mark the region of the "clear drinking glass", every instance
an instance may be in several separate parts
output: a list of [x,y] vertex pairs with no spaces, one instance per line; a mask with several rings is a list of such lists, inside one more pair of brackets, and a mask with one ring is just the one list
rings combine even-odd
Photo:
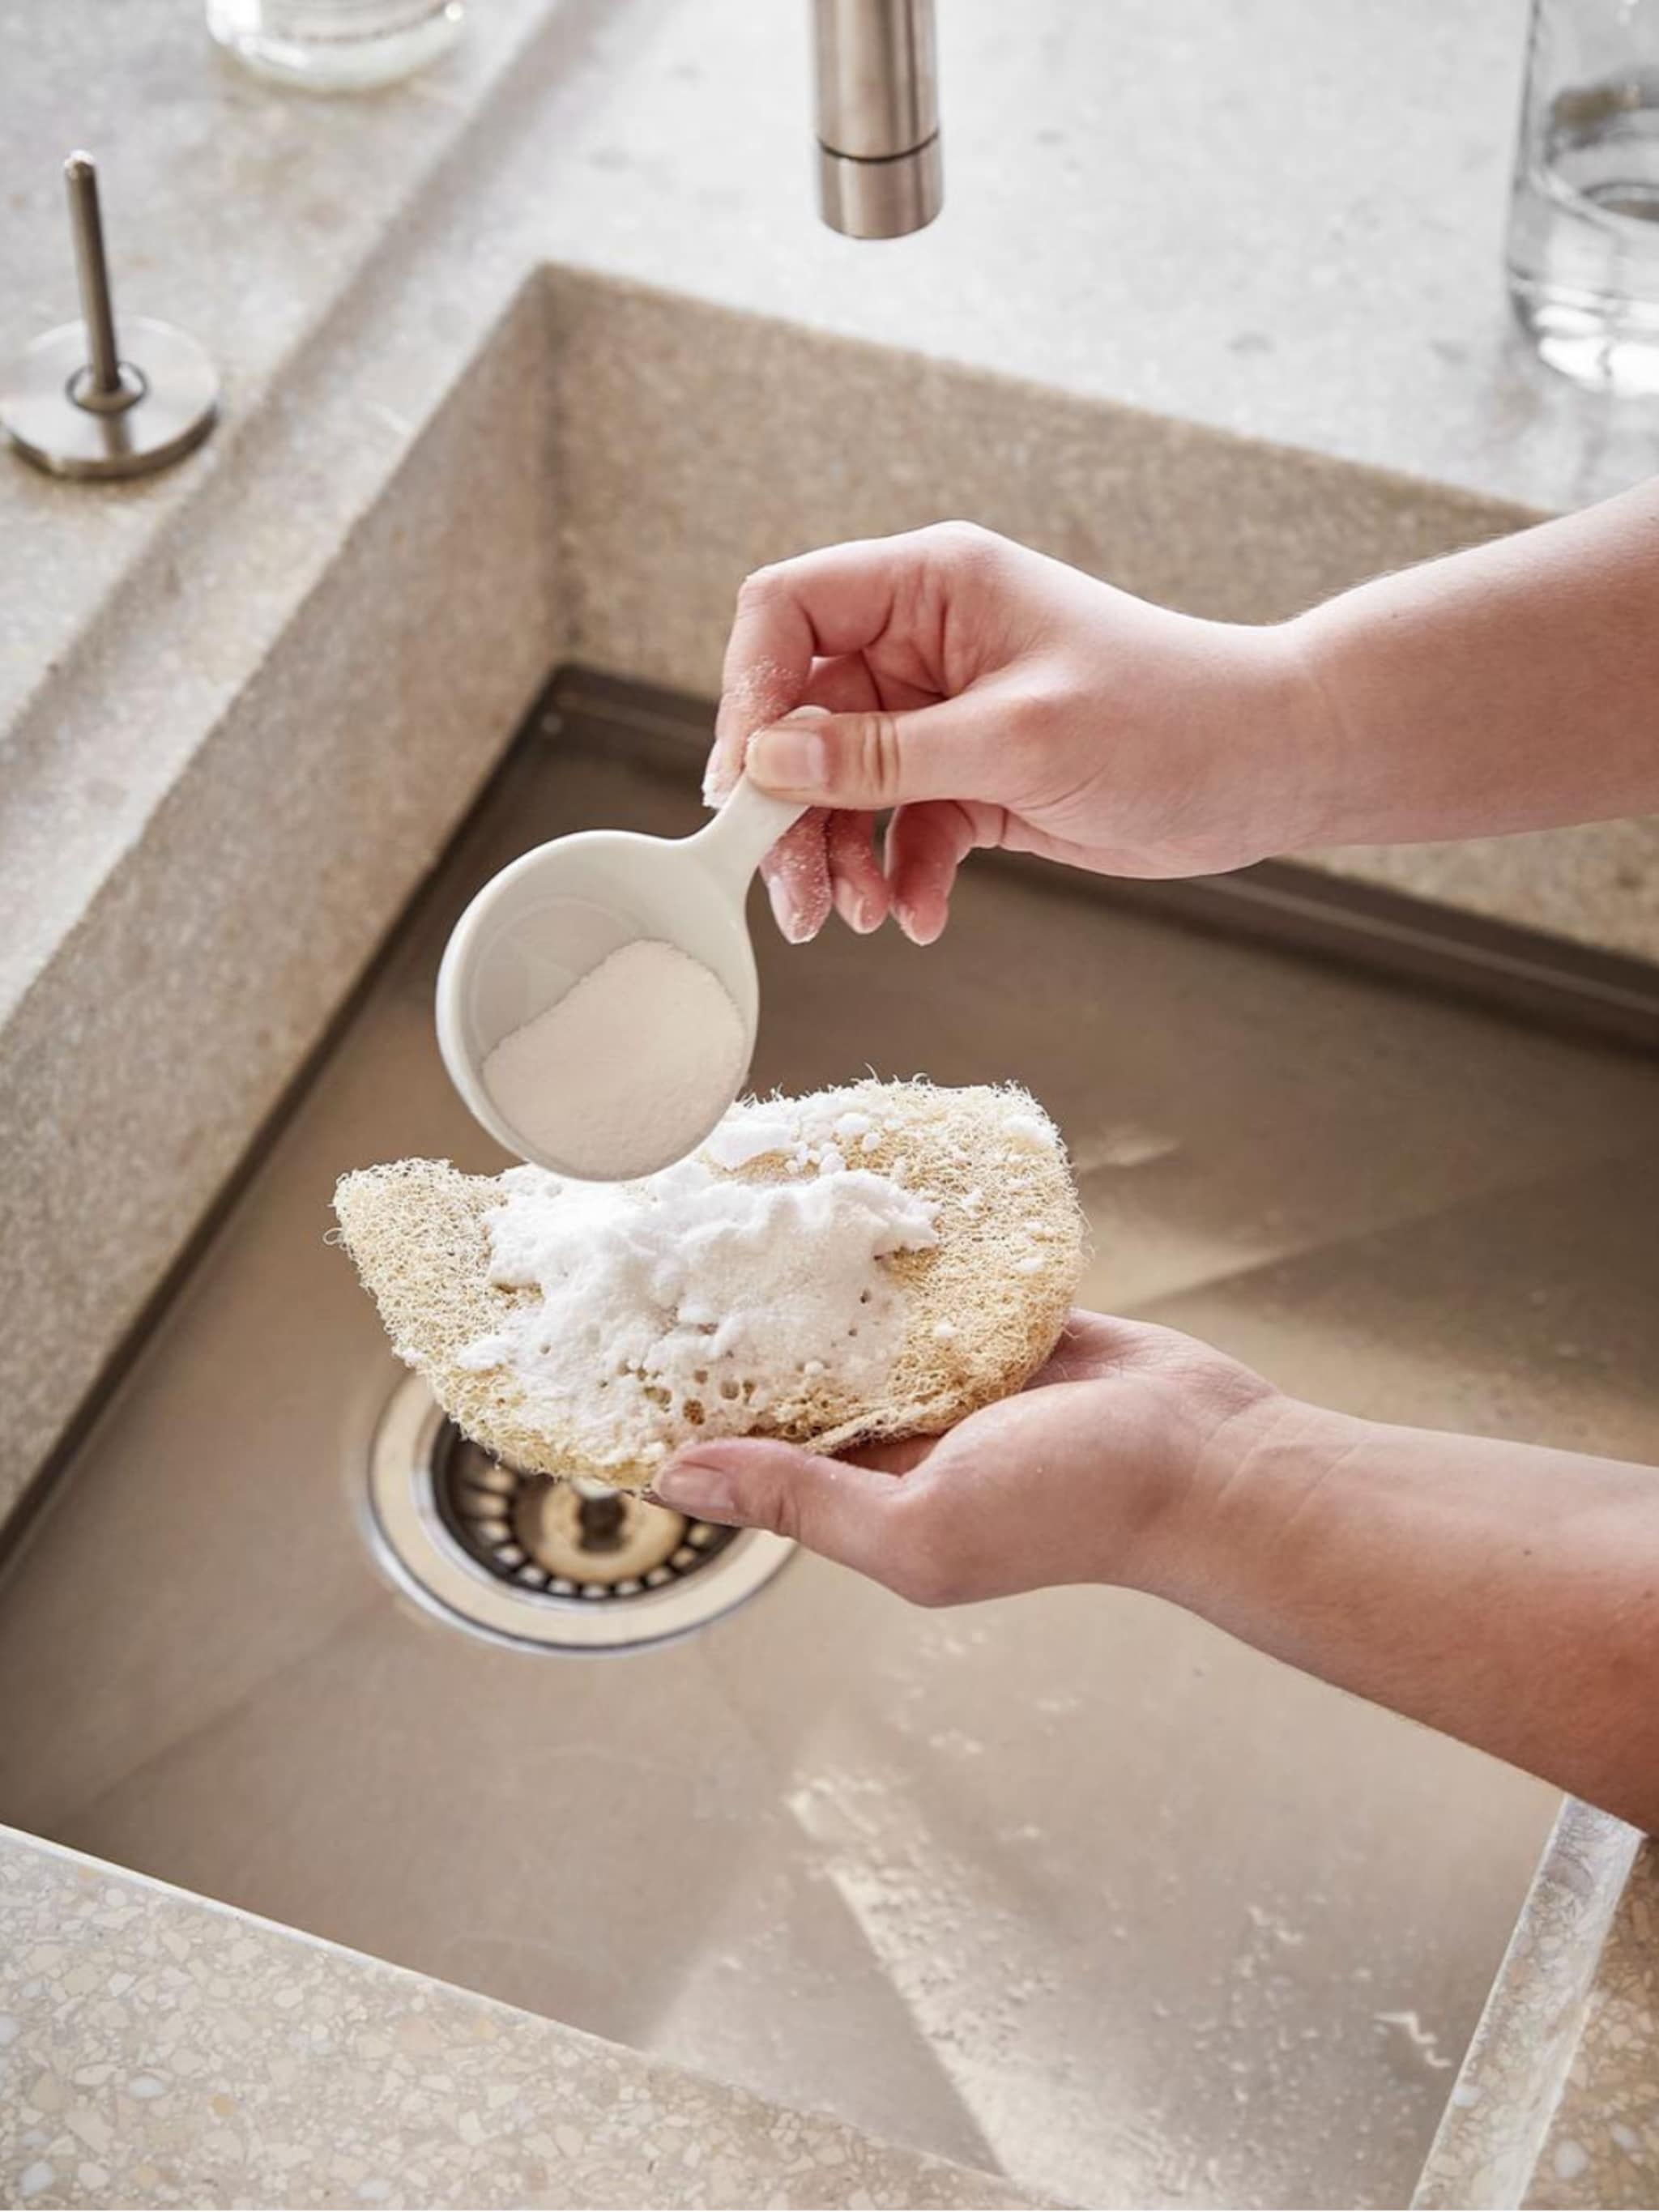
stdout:
[[1513,185],[1507,254],[1510,290],[1516,315],[1547,364],[1583,383],[1621,392],[1659,392],[1659,0],[1533,0],[1527,76]]
[[461,32],[463,0],[206,0],[206,21],[213,37],[258,74],[320,91],[351,91],[386,84],[408,76],[447,51]]

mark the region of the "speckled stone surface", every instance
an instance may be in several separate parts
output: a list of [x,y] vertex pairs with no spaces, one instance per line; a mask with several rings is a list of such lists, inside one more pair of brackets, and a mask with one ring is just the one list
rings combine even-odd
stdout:
[[[1641,1841],[1633,1830],[1607,1815],[1569,1799],[1550,1839],[1502,1967],[1455,2084],[1413,2201],[1421,2209],[1512,2207],[1525,2202],[1570,2069],[1575,2065],[1586,2025],[1606,1986],[1601,1962],[1608,1936],[1622,1916],[1620,1900]],[[1607,1948],[1604,1972],[1618,1979],[1629,1951],[1617,1945]],[[1650,2083],[1655,2079],[1651,2045],[1642,2061]],[[1611,2196],[1585,2202],[1618,2203],[1633,2200]]]
[[[1036,0],[1012,19],[998,0],[952,0],[941,24],[947,212],[926,236],[883,249],[833,238],[811,218],[806,6],[738,0],[480,0],[462,46],[430,75],[367,101],[308,100],[252,80],[208,44],[196,0],[121,0],[118,33],[99,0],[0,5],[8,165],[2,346],[73,312],[56,165],[80,141],[103,157],[119,291],[133,309],[173,317],[209,340],[225,373],[228,437],[319,334],[366,268],[483,171],[477,141],[526,82],[547,105],[526,220],[541,253],[1099,397],[1546,507],[1582,502],[1656,465],[1653,410],[1595,403],[1535,367],[1510,330],[1498,272],[1524,36],[1525,0],[1465,9],[1410,0],[1376,15],[1278,0],[1220,12],[1200,0],[1131,0],[1109,9]],[[0,698],[8,708],[188,495],[188,474],[97,501],[10,471],[0,494],[0,578],[12,629],[0,659]]]
[[0,1830],[0,2203],[51,2206],[1022,2207],[1042,2203],[1006,2182],[878,2143],[829,2118],[790,2112],[571,2030],[15,1834]]
[[[15,726],[0,836],[0,1133],[18,1164],[23,1214],[0,1260],[0,1288],[19,1322],[0,1349],[0,1380],[14,1413],[0,1456],[0,1494],[14,1497],[492,761],[543,672],[567,656],[700,689],[714,684],[732,593],[746,568],[793,546],[969,511],[1151,594],[1239,619],[1265,619],[1364,574],[1513,526],[1516,509],[1370,472],[572,271],[536,272],[501,296],[532,246],[507,228],[469,251],[475,210],[458,202],[404,267],[367,280],[333,345],[299,366],[248,466],[208,477],[167,533],[165,559],[136,576]],[[537,110],[526,91],[519,160],[532,163]],[[59,1264],[44,1277],[32,1256],[50,1245]]]
[[[228,1171],[466,805],[559,650],[554,505],[544,464],[545,316],[535,295],[507,317],[477,371],[434,404],[386,495],[386,446],[360,435],[337,473],[302,417],[272,425],[288,478],[252,500],[218,478],[197,504],[195,530],[126,595],[15,735],[0,823],[0,871],[11,927],[0,968],[12,989],[0,1026],[0,1146],[8,1159],[8,1233],[0,1247],[0,1292],[18,1322],[0,1353],[8,1418],[0,1457],[0,1504],[10,1501]],[[234,645],[203,615],[235,599]]]
[[[1381,471],[1340,469],[1295,448],[1261,443],[957,367],[893,356],[868,345],[554,272],[555,362],[563,408],[559,471],[573,656],[592,664],[713,694],[735,580],[763,562],[818,542],[909,528],[946,514],[967,514],[1148,598],[1229,621],[1274,621],[1364,578],[1512,530],[1530,518],[1522,510]],[[1534,836],[1316,855],[1328,867],[1558,933],[1659,959],[1659,822],[1644,819]],[[578,398],[604,383],[607,405],[588,412]],[[710,437],[708,425],[741,422],[741,438]],[[641,530],[634,486],[649,501],[650,528]]]
[[[90,0],[73,0],[18,35],[5,97],[20,161],[9,302],[35,322],[63,311],[52,147],[70,112],[103,155],[125,297],[193,325],[225,356],[227,420],[201,454],[159,483],[112,490],[51,483],[13,460],[0,467],[0,1121],[29,1194],[0,1273],[13,1328],[0,1358],[11,1419],[0,1455],[0,1502],[15,1498],[493,757],[540,672],[570,651],[618,669],[706,685],[743,568],[812,540],[965,509],[1176,603],[1261,619],[1382,567],[1514,526],[1528,510],[1639,472],[1636,449],[1563,390],[1454,469],[1423,389],[1344,444],[1337,386],[1289,376],[1234,326],[1283,343],[1291,269],[1310,276],[1296,202],[1246,182],[1253,247],[1226,287],[1164,285],[1169,175],[1121,163],[1236,35],[1166,9],[1125,19],[1138,76],[1096,12],[1040,8],[1012,34],[988,0],[952,9],[962,161],[949,218],[926,238],[881,251],[830,238],[780,183],[786,144],[803,165],[804,12],[724,0],[526,0],[488,10],[452,63],[381,100],[318,103],[256,84],[207,46],[188,6],[130,0],[116,40]],[[1287,21],[1263,45],[1319,79],[1318,123],[1286,143],[1281,82],[1243,69],[1229,79],[1229,165],[1254,131],[1312,205],[1358,209],[1347,262],[1363,294],[1382,200],[1351,194],[1382,149],[1354,123],[1396,95],[1422,131],[1420,69],[1394,77],[1364,36],[1341,53]],[[1655,950],[1653,832],[1638,825],[1564,840],[1535,867],[1457,847],[1421,861],[1437,891],[1631,950]],[[1419,225],[1469,283],[1453,171],[1492,177],[1507,130],[1491,110],[1471,138],[1464,80],[1489,100],[1498,29],[1454,32],[1416,0],[1458,94],[1404,174],[1443,193]],[[1456,376],[1422,322],[1359,331],[1326,261],[1319,330],[1349,329],[1356,421],[1365,365],[1415,327],[1422,356]],[[1080,226],[1069,281],[1031,224],[993,217],[983,163],[994,160],[1008,192],[1045,186],[1045,221]],[[570,270],[545,287],[537,270],[556,258],[674,278],[680,307]],[[1094,97],[1065,106],[1091,64],[1141,117],[1145,136],[1100,130]],[[1121,290],[1128,271],[1173,319],[1157,344]],[[708,299],[794,310],[795,326],[724,313]],[[1042,121],[1007,131],[1012,70]],[[1173,266],[1211,265],[1209,228],[1189,234]],[[1346,465],[1359,457],[1437,471],[1440,483]],[[1484,369],[1461,401],[1465,431],[1493,392]],[[1515,374],[1494,312],[1484,358]],[[824,333],[875,331],[900,349],[875,350]],[[1051,305],[1035,322],[1031,270],[1046,270]]]
[[[462,49],[431,76],[368,102],[313,102],[256,84],[208,47],[190,0],[65,1],[50,9],[0,4],[9,219],[0,246],[7,349],[72,312],[55,164],[77,139],[103,159],[119,301],[193,327],[224,368],[227,418],[205,450],[173,476],[125,489],[64,487],[0,457],[0,1133],[18,1210],[0,1258],[3,1513],[166,1267],[491,763],[539,676],[563,654],[702,687],[710,681],[732,590],[744,568],[817,538],[967,510],[1158,597],[1249,619],[1636,479],[1659,462],[1659,412],[1589,401],[1535,368],[1509,334],[1496,269],[1524,10],[1519,0],[1490,9],[1216,9],[1151,0],[1110,10],[951,0],[945,54],[950,211],[925,239],[872,249],[823,233],[808,207],[805,8],[732,0],[483,0]],[[1659,830],[1638,823],[1495,847],[1337,856],[1335,864],[1624,949],[1659,952]],[[1617,1953],[1595,2020],[1632,2029],[1640,1972]],[[315,2201],[314,2148],[298,2145],[305,2183],[248,2178],[243,2202]],[[1551,2185],[1602,2185],[1589,2123]],[[21,1845],[0,1856],[24,1887],[62,1875]],[[666,282],[695,304],[669,305],[610,278]],[[1572,1919],[1581,1993],[1595,1914]],[[1618,1880],[1601,1860],[1595,1911],[1611,1912]],[[794,317],[797,330],[720,313],[721,306]]]
[[1650,1839],[1640,1849],[1621,1899],[1588,2002],[1582,2034],[1524,2203],[1543,2208],[1649,2207],[1659,2202],[1659,2064],[1656,2064],[1656,2038],[1659,2036],[1659,1848]]
[[1335,467],[1309,453],[887,349],[555,269],[550,277],[560,424],[558,467],[574,655],[710,694],[716,690],[735,581],[760,562],[850,533],[879,534],[964,514],[1148,597],[1229,621],[1273,621],[1372,574],[1510,531],[1531,517],[1520,507],[1384,471]]

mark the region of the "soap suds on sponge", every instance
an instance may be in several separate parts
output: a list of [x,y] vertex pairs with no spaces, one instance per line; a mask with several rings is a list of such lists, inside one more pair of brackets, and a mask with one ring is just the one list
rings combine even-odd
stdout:
[[734,1097],[744,1074],[746,1040],[741,1014],[717,976],[690,956],[665,940],[639,939],[611,954],[560,1000],[499,1042],[483,1063],[483,1083],[498,1110],[530,1147],[577,1176],[615,1182],[643,1176],[684,1158],[705,1138]]
[[[465,1346],[457,1361],[466,1370],[509,1369],[522,1395],[525,1418],[564,1435],[593,1463],[640,1458],[641,1432],[660,1431],[642,1455],[660,1458],[674,1439],[708,1421],[724,1434],[777,1422],[830,1378],[859,1397],[878,1400],[905,1338],[908,1293],[882,1262],[937,1243],[936,1206],[892,1177],[847,1164],[841,1143],[863,1138],[871,1125],[803,1132],[799,1109],[757,1105],[733,1110],[700,1156],[629,1185],[572,1182],[531,1166],[502,1176],[505,1201],[489,1216],[491,1283],[535,1296],[507,1309],[499,1329]],[[779,1152],[797,1172],[789,1181],[747,1178],[739,1170]]]

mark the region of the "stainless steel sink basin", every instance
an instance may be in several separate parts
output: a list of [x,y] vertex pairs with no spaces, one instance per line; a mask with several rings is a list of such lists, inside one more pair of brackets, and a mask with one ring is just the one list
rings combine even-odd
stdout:
[[[805,1556],[695,1636],[634,1653],[536,1654],[451,1626],[392,1583],[365,1535],[371,1442],[402,1374],[328,1229],[328,1193],[343,1167],[414,1152],[497,1165],[440,1071],[429,993],[445,927],[483,874],[532,839],[601,821],[678,835],[695,819],[695,734],[659,703],[631,714],[576,685],[524,740],[20,1548],[0,1596],[0,1818],[327,1936],[1086,2203],[1392,2203],[1407,2196],[1510,1927],[1555,1800],[1542,1785],[1261,1659],[1176,1612],[1125,1593],[1080,1589],[933,1615]],[[1116,908],[1081,884],[977,865],[938,949],[836,933],[796,951],[763,931],[760,1083],[804,1089],[860,1071],[1028,1081],[1073,1142],[1097,1239],[1088,1296],[1210,1333],[1297,1389],[1379,1413],[1659,1454],[1659,1296],[1645,1241],[1659,1182],[1659,1071],[1637,1059]]]

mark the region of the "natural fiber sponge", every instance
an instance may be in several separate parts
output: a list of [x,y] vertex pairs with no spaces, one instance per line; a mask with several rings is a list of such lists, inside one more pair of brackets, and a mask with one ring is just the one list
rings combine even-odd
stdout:
[[345,1176],[334,1197],[343,1238],[403,1358],[422,1372],[456,1425],[485,1448],[520,1468],[638,1486],[672,1451],[702,1437],[765,1434],[833,1451],[866,1441],[937,1432],[1024,1384],[1054,1348],[1082,1271],[1082,1221],[1058,1131],[1024,1090],[868,1082],[795,1100],[779,1098],[734,1106],[695,1158],[634,1184],[580,1184],[526,1166],[492,1179],[464,1176],[445,1163],[406,1161]]

